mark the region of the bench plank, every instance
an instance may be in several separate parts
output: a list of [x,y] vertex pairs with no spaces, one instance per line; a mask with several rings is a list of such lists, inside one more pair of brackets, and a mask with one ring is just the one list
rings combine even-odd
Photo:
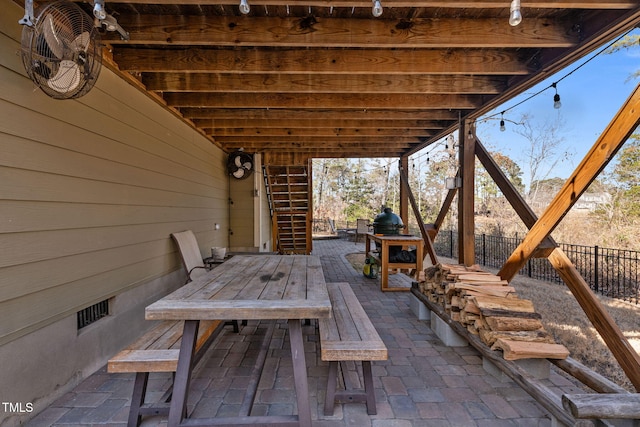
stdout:
[[113,373],[152,372],[176,372],[179,353],[179,349],[168,349],[164,350],[152,349],[146,349],[142,350],[123,350],[108,361],[108,372]]
[[[108,373],[153,372],[172,372],[176,371],[184,321],[166,321],[159,324],[133,343],[110,359],[107,365]],[[196,352],[201,349],[222,321],[217,320],[201,321],[196,346]]]
[[[329,369],[324,410],[326,415],[333,415],[334,403],[366,403],[368,414],[372,415],[376,414],[376,408],[371,367],[371,360],[384,360],[388,358],[387,349],[348,283],[328,283],[327,288],[332,307],[332,317],[319,319],[319,326],[321,350],[321,360],[329,362]],[[362,365],[362,371],[364,390],[354,390],[349,384],[348,378],[349,372],[342,368],[343,377],[345,377],[345,391],[336,392],[338,369],[338,365],[352,361],[360,361]]]
[[[143,415],[150,415],[167,414],[169,406],[166,402],[171,396],[170,390],[166,395],[165,401],[152,404],[144,404],[149,373],[154,372],[176,372],[178,363],[182,335],[184,327],[184,321],[163,321],[126,348],[110,359],[107,364],[107,370],[111,373],[136,373],[127,427],[134,427],[139,426]],[[224,323],[219,320],[200,321],[196,343],[196,361],[204,354],[208,344],[213,340]]]
[[319,324],[321,344],[321,360],[326,361],[342,361],[351,360],[355,361],[368,360],[387,360],[388,356],[387,349],[348,283],[328,283],[327,287],[331,301],[333,317],[328,319],[319,319]]

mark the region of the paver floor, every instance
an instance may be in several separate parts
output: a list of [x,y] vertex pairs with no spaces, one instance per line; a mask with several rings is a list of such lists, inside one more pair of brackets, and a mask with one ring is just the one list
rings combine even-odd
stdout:
[[[446,347],[433,333],[428,322],[418,320],[409,307],[409,292],[380,292],[379,281],[367,278],[351,267],[345,258],[345,254],[364,251],[364,244],[338,240],[314,240],[314,255],[320,256],[327,281],[349,281],[388,349],[390,360],[372,363],[378,415],[368,415],[364,404],[336,404],[334,416],[324,416],[323,411],[328,364],[320,360],[316,322],[303,327],[313,422],[313,426],[402,427],[408,426],[451,427],[474,426],[498,427],[505,426],[552,426],[552,419],[537,402],[512,381],[496,378],[484,370],[479,353],[472,347]],[[266,327],[258,322],[251,322],[238,334],[226,330],[199,364],[190,391],[188,407],[192,417],[234,416],[241,403],[256,353],[250,349],[259,346],[262,333]],[[126,425],[134,374],[109,374],[102,368],[26,424],[31,427],[46,426],[109,426]],[[255,402],[253,414],[296,414],[296,407],[286,322],[279,322],[275,331]],[[149,384],[150,398],[158,399],[170,384],[170,375],[153,374]],[[573,384],[553,370],[545,385],[560,390],[575,390]],[[143,426],[165,426],[166,417],[146,417]],[[391,286],[401,286],[411,282],[405,275],[391,275]]]

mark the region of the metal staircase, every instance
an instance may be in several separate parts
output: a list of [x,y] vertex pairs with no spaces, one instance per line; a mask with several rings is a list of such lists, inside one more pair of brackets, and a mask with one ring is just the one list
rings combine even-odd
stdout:
[[281,166],[265,165],[263,169],[272,221],[272,231],[274,242],[274,246],[280,254],[310,254],[312,249],[311,222],[311,200],[309,172],[307,166]]

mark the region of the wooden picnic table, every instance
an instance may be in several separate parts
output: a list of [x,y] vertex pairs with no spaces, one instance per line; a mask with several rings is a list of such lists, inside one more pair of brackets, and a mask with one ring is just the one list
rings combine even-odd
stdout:
[[[382,291],[409,291],[410,287],[388,287],[389,273],[389,269],[404,269],[415,270],[417,278],[417,273],[423,269],[423,250],[424,242],[422,238],[410,235],[378,235],[371,233],[365,233],[365,257],[373,256],[380,267],[380,279]],[[407,263],[389,262],[389,246],[401,246],[404,248],[411,246],[416,246],[416,262]],[[380,251],[379,255],[373,255],[370,251],[370,241],[376,242],[380,244]]]
[[[305,255],[257,255],[235,256],[214,269],[147,307],[146,320],[185,320],[184,328],[169,415],[168,426],[173,427],[183,425],[200,425],[267,424],[311,426],[311,418],[307,375],[301,323],[302,319],[331,318],[331,305],[319,258]],[[288,320],[298,415],[288,416],[240,416],[236,418],[219,418],[197,419],[185,418],[187,394],[191,377],[193,353],[200,320],[208,319],[276,320],[281,319]]]

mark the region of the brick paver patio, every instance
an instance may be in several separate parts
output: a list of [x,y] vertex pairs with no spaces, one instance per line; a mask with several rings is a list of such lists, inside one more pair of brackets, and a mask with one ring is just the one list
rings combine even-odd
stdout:
[[[313,427],[335,426],[382,427],[428,426],[435,427],[485,426],[490,427],[513,426],[550,426],[554,424],[544,409],[512,381],[495,378],[483,369],[481,356],[471,347],[445,347],[431,330],[428,322],[419,320],[409,309],[409,292],[380,292],[378,281],[366,278],[346,261],[344,254],[364,251],[364,244],[335,239],[314,241],[314,254],[321,257],[326,281],[348,281],[389,349],[389,361],[372,363],[378,415],[368,415],[364,404],[336,405],[334,416],[323,416],[323,410],[328,364],[319,360],[317,325],[304,326]],[[232,416],[241,404],[255,355],[250,349],[259,346],[265,326],[251,321],[238,335],[226,330],[198,366],[189,396],[189,409],[193,417]],[[24,425],[31,426],[69,426],[126,425],[134,374],[109,374],[103,368]],[[280,322],[275,332],[252,414],[296,414],[296,408],[286,323]],[[149,387],[152,398],[159,398],[170,384],[170,375],[151,375]],[[551,377],[545,381],[547,386],[565,392],[576,389],[573,384],[552,369]],[[150,417],[143,421],[144,426],[166,426],[166,417]],[[392,275],[390,285],[399,285],[410,281],[405,275]]]

